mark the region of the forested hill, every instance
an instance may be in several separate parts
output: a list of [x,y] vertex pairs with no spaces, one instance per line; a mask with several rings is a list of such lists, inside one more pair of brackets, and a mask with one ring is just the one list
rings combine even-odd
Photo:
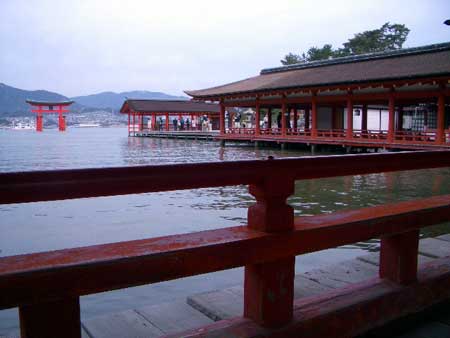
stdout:
[[165,100],[188,99],[185,97],[171,95],[160,92],[140,91],[133,91],[117,93],[111,92],[104,92],[91,95],[74,97],[70,98],[61,94],[44,90],[38,90],[30,91],[12,87],[0,82],[0,116],[4,117],[9,116],[30,115],[30,106],[24,101],[27,99],[47,101],[55,101],[74,100],[75,102],[71,107],[71,111],[77,112],[86,111],[91,111],[97,109],[110,109],[118,111],[126,98],[143,99],[156,99]]

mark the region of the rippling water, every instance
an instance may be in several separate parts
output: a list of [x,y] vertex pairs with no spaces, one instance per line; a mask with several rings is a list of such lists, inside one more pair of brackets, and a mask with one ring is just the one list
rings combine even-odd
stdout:
[[[9,205],[0,205],[0,256],[11,255],[174,234],[245,224],[247,207],[254,201],[244,186],[238,186],[88,199]],[[270,155],[276,158],[310,155],[302,151],[236,146],[219,147],[217,143],[201,141],[137,138],[128,138],[126,128],[69,129],[65,134],[50,129],[40,133],[21,131],[0,131],[0,172],[74,168],[124,166],[192,162],[225,161],[265,158]],[[305,216],[345,209],[370,206],[390,202],[450,193],[450,169],[438,169],[301,181],[297,181],[295,195],[288,200],[297,214]],[[82,297],[81,302],[83,318],[175,299],[197,292],[226,287],[242,282],[242,268],[156,284]],[[351,258],[377,248],[377,240],[365,242],[303,256],[297,259],[296,270],[299,272]],[[17,328],[17,310],[0,311],[0,335]],[[441,225],[425,230],[422,235],[427,236],[450,232],[449,225]]]

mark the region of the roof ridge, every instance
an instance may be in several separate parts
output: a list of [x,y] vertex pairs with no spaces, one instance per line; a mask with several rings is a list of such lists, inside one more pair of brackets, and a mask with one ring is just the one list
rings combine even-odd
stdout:
[[366,61],[380,59],[399,57],[413,55],[422,54],[441,51],[450,50],[450,42],[446,42],[444,43],[434,44],[416,47],[394,50],[354,55],[323,60],[312,61],[308,62],[270,68],[261,69],[260,75],[282,72],[301,69],[314,68],[332,65],[349,63]]

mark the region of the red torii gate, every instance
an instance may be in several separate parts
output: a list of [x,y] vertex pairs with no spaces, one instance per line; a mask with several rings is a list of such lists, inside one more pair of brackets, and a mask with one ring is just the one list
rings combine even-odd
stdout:
[[75,101],[44,101],[26,100],[26,102],[32,106],[31,112],[36,113],[36,131],[42,132],[43,128],[43,116],[42,114],[46,113],[50,113],[55,114],[56,112],[59,116],[58,119],[58,123],[59,131],[65,131],[66,129],[65,116],[62,114],[70,111],[66,108],[71,105]]

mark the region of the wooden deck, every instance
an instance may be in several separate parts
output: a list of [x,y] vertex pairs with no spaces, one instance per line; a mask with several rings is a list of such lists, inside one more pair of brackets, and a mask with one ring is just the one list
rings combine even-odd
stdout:
[[[238,285],[225,289],[212,291],[190,296],[185,300],[178,301],[129,310],[115,314],[96,317],[82,322],[83,335],[87,338],[118,338],[159,337],[165,335],[184,336],[181,332],[210,324],[214,322],[241,316],[243,309],[243,285]],[[345,261],[330,267],[318,269],[297,275],[295,279],[295,298],[298,299],[321,294],[357,283],[377,276],[379,253],[371,253],[353,260]],[[397,338],[419,338],[450,337],[450,307],[444,313],[441,308],[428,316],[426,322],[413,320],[403,322],[400,329],[397,324],[395,330],[400,334],[390,337]],[[432,238],[420,240],[419,251],[419,266],[428,263],[438,258],[450,257],[450,234]],[[386,328],[382,327],[364,334],[363,338],[377,338],[386,337]]]
[[439,144],[433,141],[433,138],[421,137],[406,137],[402,134],[390,142],[387,140],[386,135],[379,132],[368,135],[362,135],[357,132],[353,138],[346,138],[343,133],[335,133],[331,130],[328,132],[323,132],[317,136],[312,137],[310,132],[304,135],[297,133],[288,133],[284,136],[279,132],[269,132],[256,135],[254,129],[245,129],[247,130],[229,131],[227,133],[218,135],[217,139],[232,142],[240,142],[244,141],[255,142],[295,143],[299,144],[316,145],[331,145],[343,147],[377,148],[390,149],[428,150],[446,150],[450,149],[450,136],[446,136],[446,142]]
[[217,138],[220,132],[216,131],[204,131],[206,132],[200,131],[143,131],[139,132],[135,132],[134,135],[136,137],[144,137],[163,138],[180,139],[203,140],[207,140],[211,141]]

